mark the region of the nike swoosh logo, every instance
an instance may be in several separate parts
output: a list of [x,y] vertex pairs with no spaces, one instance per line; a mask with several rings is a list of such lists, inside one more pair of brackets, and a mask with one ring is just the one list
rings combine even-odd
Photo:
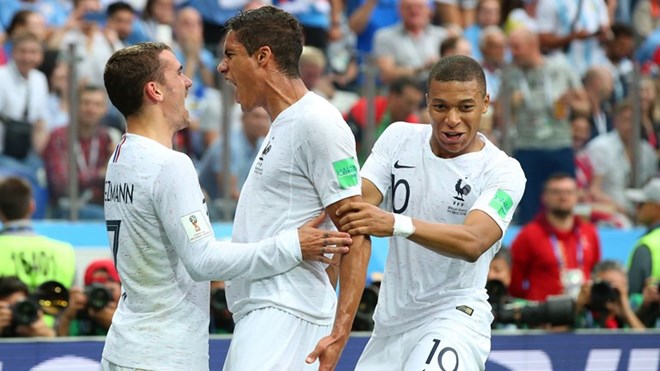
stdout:
[[415,168],[415,166],[404,165],[400,165],[398,160],[397,160],[394,165],[394,168],[398,169],[405,168]]

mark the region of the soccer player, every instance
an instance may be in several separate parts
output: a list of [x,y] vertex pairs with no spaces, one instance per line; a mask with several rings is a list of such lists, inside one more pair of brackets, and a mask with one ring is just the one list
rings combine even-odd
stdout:
[[[276,235],[325,210],[337,225],[336,209],[349,201],[362,201],[354,137],[339,111],[326,100],[307,90],[299,75],[298,64],[302,49],[301,25],[289,14],[270,5],[241,13],[228,21],[223,59],[217,68],[236,89],[236,99],[244,111],[250,111],[256,107],[264,107],[271,117],[272,124],[244,185],[238,202],[232,237],[234,242],[252,242]],[[350,330],[365,283],[367,266],[371,249],[370,241],[363,236],[353,236],[350,252],[342,256],[338,272],[333,269],[327,272],[324,262],[306,262],[280,275],[258,279],[236,279],[228,281],[226,289],[229,308],[237,324],[223,369],[235,371],[256,370],[333,370],[350,334]],[[340,287],[338,300],[333,286],[338,274]]]
[[[483,370],[490,348],[490,324],[493,320],[485,289],[490,262],[501,246],[501,240],[523,193],[526,179],[518,162],[501,151],[478,131],[481,117],[488,109],[489,99],[483,70],[477,62],[466,56],[451,56],[440,59],[434,66],[427,81],[427,107],[431,120],[431,125],[413,125],[401,122],[392,124],[377,141],[362,170],[364,203],[351,203],[339,209],[341,229],[350,233],[391,236],[389,252],[375,315],[375,329],[358,363],[356,370]],[[388,212],[377,207],[384,199],[388,205]]]
[[112,102],[127,119],[127,131],[109,162],[105,182],[105,216],[114,259],[122,284],[122,294],[104,347],[102,365],[103,370],[209,370],[208,344],[210,299],[210,280],[269,277],[293,269],[305,258],[327,263],[332,261],[323,253],[344,253],[350,236],[310,228],[321,223],[323,215],[296,232],[293,225],[286,231],[257,243],[239,245],[215,241],[203,197],[192,162],[185,154],[172,150],[172,139],[175,132],[188,126],[190,121],[184,102],[192,82],[182,71],[182,66],[167,45],[160,43],[144,43],[117,51],[107,62],[104,77],[106,88]]

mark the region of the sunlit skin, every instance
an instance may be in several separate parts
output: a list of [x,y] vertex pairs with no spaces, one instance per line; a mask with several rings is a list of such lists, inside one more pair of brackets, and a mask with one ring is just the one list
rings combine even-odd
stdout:
[[[226,80],[236,87],[236,102],[240,104],[243,112],[248,112],[259,106],[266,107],[265,101],[259,99],[265,99],[265,95],[253,94],[254,91],[263,91],[257,87],[260,81],[264,81],[260,76],[266,70],[259,68],[258,56],[261,51],[257,51],[254,56],[249,56],[244,45],[239,42],[234,31],[229,31],[226,37],[224,49],[224,56],[217,69],[219,73],[224,74]],[[267,48],[270,52],[270,47],[265,46],[261,49]]]
[[484,142],[476,139],[482,115],[487,112],[489,104],[489,94],[484,94],[476,80],[466,82],[458,81],[441,81],[433,80],[429,86],[429,91],[427,95],[427,109],[431,119],[432,131],[430,143],[433,153],[440,158],[453,158],[467,153],[480,151],[484,146]]
[[188,112],[185,106],[185,99],[192,84],[192,80],[183,73],[183,67],[171,51],[167,50],[161,53],[160,57],[163,63],[163,69],[164,83],[165,91],[169,94],[165,94],[163,100],[172,100],[170,104],[163,104],[163,109],[165,116],[176,120],[173,124],[175,131],[181,130],[191,125],[191,120]]

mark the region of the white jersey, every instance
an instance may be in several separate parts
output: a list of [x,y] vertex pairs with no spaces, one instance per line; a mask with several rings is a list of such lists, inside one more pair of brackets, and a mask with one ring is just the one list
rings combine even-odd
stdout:
[[[477,138],[486,144],[482,150],[449,159],[440,158],[434,155],[430,146],[432,126],[400,123],[391,124],[378,140],[361,173],[362,177],[373,182],[383,195],[385,203],[390,211],[426,221],[451,224],[462,224],[470,211],[479,210],[488,214],[500,227],[504,236],[513,213],[523,194],[526,179],[518,162],[501,151],[479,133]],[[477,332],[489,336],[492,315],[485,288],[490,261],[501,245],[501,240],[489,249],[474,263],[441,255],[404,238],[392,237],[375,315],[374,336],[389,336],[407,331],[433,318],[459,318],[469,313],[471,320],[466,322]]]
[[127,133],[109,161],[105,183],[105,213],[111,246],[122,285],[122,295],[106,340],[102,357],[120,366],[138,369],[161,370],[207,370],[209,366],[208,342],[209,336],[210,280],[221,280],[245,277],[264,277],[285,271],[300,263],[302,259],[296,230],[284,233],[276,239],[268,239],[259,244],[241,245],[217,242],[207,215],[207,210],[192,162],[186,155],[172,150],[148,138]]
[[[311,92],[279,114],[274,121],[245,182],[238,204],[233,226],[233,242],[251,242],[275,235],[281,231],[298,227],[321,213],[325,207],[346,198],[361,194],[361,185],[353,135],[337,109],[324,99]],[[249,312],[258,308],[275,307],[318,325],[332,324],[336,306],[336,295],[325,271],[326,265],[320,262],[305,262],[283,274],[264,279],[250,280],[233,280],[227,284],[226,291],[229,308],[237,322]],[[333,224],[327,220],[322,227],[326,229],[334,229]]]

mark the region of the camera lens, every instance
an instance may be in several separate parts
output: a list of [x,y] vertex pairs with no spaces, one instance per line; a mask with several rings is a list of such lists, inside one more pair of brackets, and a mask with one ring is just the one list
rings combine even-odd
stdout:
[[38,318],[38,306],[33,302],[29,300],[25,300],[15,303],[12,307],[12,317],[14,325],[29,325],[35,322]]
[[86,287],[85,292],[88,302],[88,306],[94,309],[99,310],[105,307],[112,299],[112,294],[108,288],[101,284],[93,284]]

